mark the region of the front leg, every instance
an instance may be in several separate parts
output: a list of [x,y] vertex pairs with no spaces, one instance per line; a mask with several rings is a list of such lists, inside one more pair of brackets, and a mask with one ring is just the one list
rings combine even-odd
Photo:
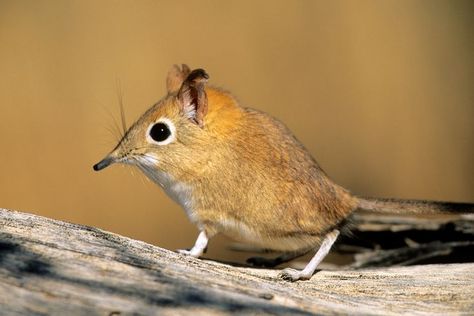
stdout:
[[179,253],[191,256],[197,258],[201,256],[206,248],[208,244],[208,242],[211,236],[208,236],[204,230],[199,233],[199,234],[195,243],[191,250],[180,249],[176,251],[180,252]]

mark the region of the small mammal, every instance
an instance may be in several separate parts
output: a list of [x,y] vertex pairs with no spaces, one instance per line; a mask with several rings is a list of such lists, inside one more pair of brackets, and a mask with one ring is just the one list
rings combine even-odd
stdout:
[[152,180],[162,187],[168,195],[183,207],[189,218],[201,230],[192,250],[178,250],[183,254],[198,257],[203,254],[211,237],[220,232],[236,240],[284,253],[275,259],[250,258],[249,262],[255,265],[274,266],[317,249],[317,252],[303,270],[285,269],[279,274],[283,279],[291,281],[310,279],[318,265],[328,253],[353,212],[359,209],[387,212],[426,213],[473,211],[474,207],[470,204],[393,200],[367,199],[356,197],[330,179],[304,147],[281,122],[262,112],[241,106],[231,94],[221,89],[206,85],[209,75],[202,69],[191,70],[187,65],[175,66],[169,71],[167,78],[167,95],[148,110],[130,127],[113,151],[93,167],[96,172],[116,162],[137,166]]

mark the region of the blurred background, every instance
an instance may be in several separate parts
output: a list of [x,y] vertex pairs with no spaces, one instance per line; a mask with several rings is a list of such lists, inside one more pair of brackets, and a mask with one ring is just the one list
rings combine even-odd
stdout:
[[[172,63],[185,63],[208,70],[212,83],[230,89],[243,104],[268,112],[286,123],[335,181],[358,195],[474,202],[474,1],[468,1],[170,1],[0,1],[0,207],[25,211],[57,219],[94,226],[171,249],[191,247],[197,235],[197,229],[189,223],[183,211],[134,168],[116,166],[95,174],[91,167],[115,146],[117,134],[113,120],[119,121],[118,93],[122,91],[126,117],[129,124],[165,94],[165,76]],[[230,242],[220,237],[211,241],[208,256],[220,259],[234,259],[235,254],[226,250]]]

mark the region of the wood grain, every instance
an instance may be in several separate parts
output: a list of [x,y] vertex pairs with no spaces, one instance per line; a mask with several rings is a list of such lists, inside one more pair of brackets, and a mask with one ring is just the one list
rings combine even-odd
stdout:
[[474,264],[425,265],[406,267],[352,269],[341,269],[330,271],[320,271],[309,281],[290,283],[277,279],[277,270],[257,269],[233,266],[211,261],[190,258],[143,242],[127,238],[95,228],[62,222],[20,212],[0,209],[0,315],[175,315],[192,313],[198,315],[221,315],[229,313],[287,315],[330,314],[393,315],[397,314],[436,315],[468,315],[474,312]]

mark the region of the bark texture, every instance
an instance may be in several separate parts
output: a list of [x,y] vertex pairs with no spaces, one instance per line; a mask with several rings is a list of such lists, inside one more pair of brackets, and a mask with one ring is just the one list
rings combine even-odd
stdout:
[[[193,314],[220,315],[229,313],[287,315],[329,314],[391,315],[400,313],[422,315],[472,314],[474,310],[474,263],[421,265],[405,267],[344,268],[316,273],[310,281],[290,283],[277,279],[278,270],[238,267],[207,260],[194,259],[139,241],[127,238],[95,228],[67,223],[29,214],[0,209],[0,315],[160,315]],[[385,230],[395,227],[390,222],[364,219],[363,214],[356,226],[361,229],[364,222],[370,227]],[[357,267],[369,266],[370,249],[363,247],[366,256],[353,264]],[[355,252],[360,246],[343,243],[338,250]],[[408,248],[418,245],[408,242]],[[472,218],[465,221],[472,224]]]

